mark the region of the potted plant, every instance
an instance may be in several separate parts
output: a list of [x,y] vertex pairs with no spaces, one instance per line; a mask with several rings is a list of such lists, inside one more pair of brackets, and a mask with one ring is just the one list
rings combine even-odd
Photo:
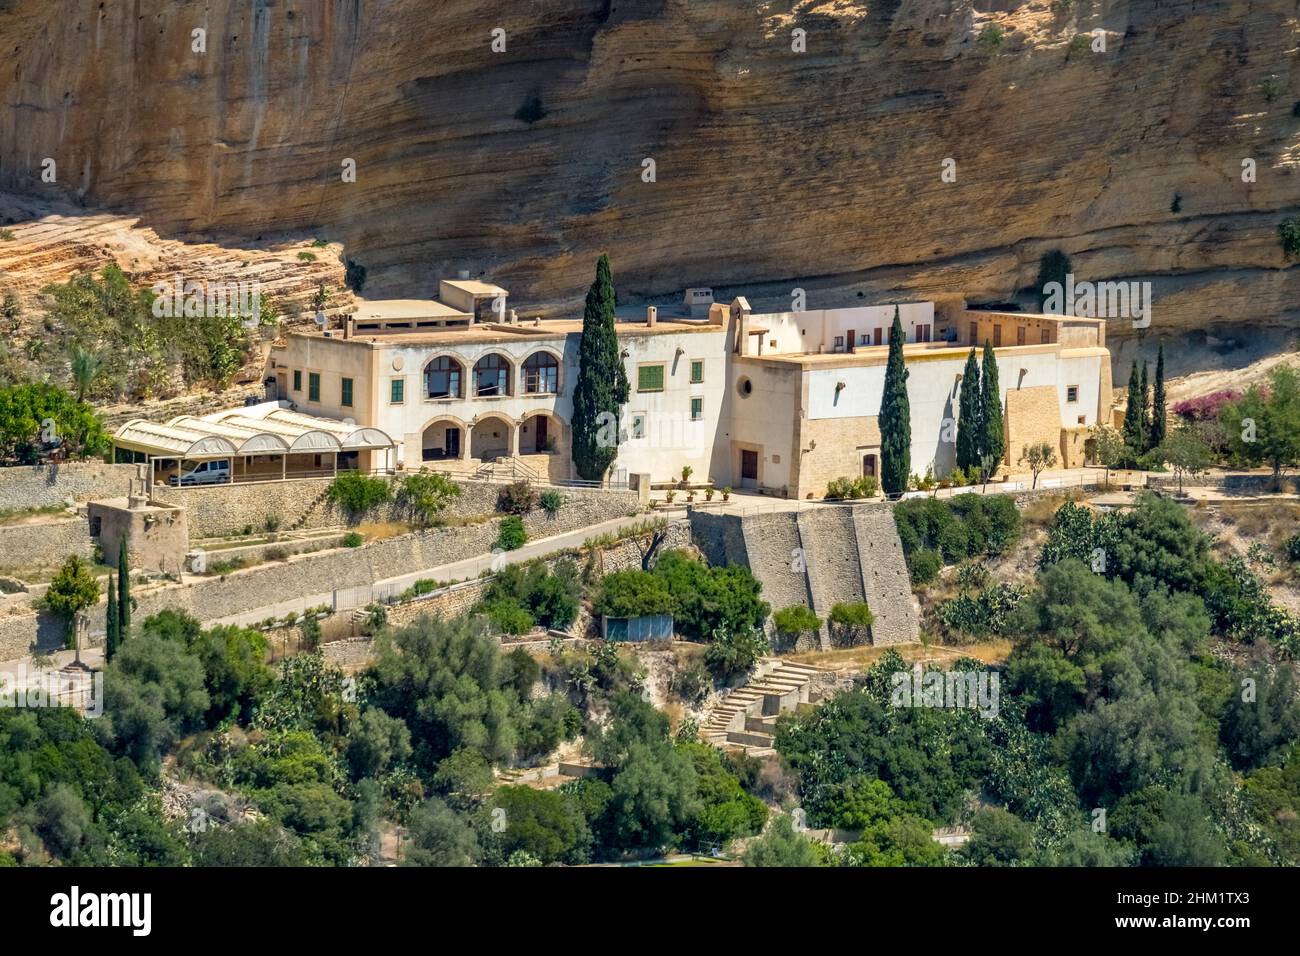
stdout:
[[688,465],[682,467],[681,474],[681,486],[685,487],[690,478],[693,473],[693,468]]
[[671,505],[676,496],[676,490],[669,490],[666,495],[666,502]]
[[705,501],[711,501],[715,494],[715,490],[711,485],[705,489]]
[[689,503],[693,503],[697,493],[693,490],[687,492],[686,501]]
[[724,502],[730,499],[732,489],[728,486],[726,486],[721,489],[722,499]]

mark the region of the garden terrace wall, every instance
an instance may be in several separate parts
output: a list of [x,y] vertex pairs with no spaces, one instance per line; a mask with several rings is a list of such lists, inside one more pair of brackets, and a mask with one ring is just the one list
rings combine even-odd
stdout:
[[[444,618],[451,618],[468,612],[480,601],[491,580],[490,576],[444,587],[388,609],[388,622],[390,626],[399,627],[410,623],[426,614]],[[627,539],[604,548],[597,548],[596,573],[601,574],[641,567],[642,549],[635,540]],[[679,521],[667,526],[660,550],[689,547],[691,543],[691,530],[688,521]],[[567,557],[576,561],[580,567],[584,565],[588,552],[575,555],[561,553],[543,559],[550,569]],[[585,626],[575,628],[581,632],[586,630]]]
[[[158,487],[153,491],[157,498],[187,507],[191,538],[198,539],[239,535],[248,526],[256,533],[264,530],[267,516],[278,518],[280,530],[313,530],[336,527],[345,524],[345,515],[327,498],[332,477],[251,484],[178,488]],[[557,488],[566,500],[560,512],[576,510],[591,517],[589,524],[622,516],[640,507],[636,492],[599,489]],[[461,494],[450,502],[441,516],[449,520],[473,518],[493,513],[502,485],[498,483],[460,481]],[[363,517],[362,521],[387,521],[402,517],[392,503],[373,510]]]
[[[173,606],[205,622],[232,616],[297,598],[322,594],[338,589],[363,585],[489,554],[497,541],[499,517],[479,523],[415,532],[354,548],[302,555],[284,561],[236,571],[231,574],[137,594],[137,618]],[[553,518],[537,509],[523,518],[530,540],[567,533],[607,520],[627,516],[629,494],[607,492],[591,493],[581,492]]]
[[44,520],[22,524],[0,525],[0,572],[40,568],[59,567],[72,554],[88,560],[93,556],[94,548],[86,518],[74,518]]
[[135,474],[135,466],[130,464],[109,464],[99,461],[88,461],[32,466],[0,467],[0,511],[36,509],[64,504],[68,501],[83,502],[98,498],[119,497],[126,494],[131,480]]

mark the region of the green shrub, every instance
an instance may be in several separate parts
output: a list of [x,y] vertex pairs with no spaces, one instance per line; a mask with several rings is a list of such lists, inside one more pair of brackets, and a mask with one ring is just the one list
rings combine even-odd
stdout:
[[943,563],[941,555],[935,551],[927,549],[921,549],[908,556],[907,561],[912,582],[915,585],[923,585],[935,580]]
[[1300,533],[1297,534],[1288,539],[1285,546],[1285,552],[1288,559],[1293,562],[1300,562]]
[[391,494],[388,482],[376,477],[364,475],[357,472],[350,472],[336,476],[327,489],[327,498],[342,509],[350,523],[355,523],[370,510],[390,500]]
[[828,483],[825,498],[833,500],[842,500],[874,497],[877,492],[878,485],[876,477],[864,476],[855,479],[846,477],[841,477],[834,479]]
[[874,616],[865,602],[838,602],[832,607],[828,620],[830,624],[850,628],[870,628],[874,622]]
[[535,621],[531,613],[514,599],[502,596],[481,603],[478,607],[501,632],[513,635],[523,635],[532,630],[535,625]]
[[354,293],[359,294],[363,291],[367,275],[366,267],[349,258],[345,258],[345,283]]
[[413,522],[423,525],[431,523],[461,492],[461,487],[443,473],[419,471],[408,475],[403,479],[397,494],[397,501]]
[[317,260],[316,254],[306,251],[301,251],[297,254],[297,258],[301,261],[308,262],[313,262]]
[[1000,25],[993,23],[987,23],[982,29],[978,36],[978,42],[985,50],[996,51],[1001,47],[1005,39],[1005,31]]
[[530,614],[536,622],[547,628],[565,629],[577,618],[582,588],[578,576],[577,566],[568,558],[557,561],[553,573],[544,561],[536,560],[521,564],[508,565],[494,576],[484,595],[483,603],[488,604],[500,601],[511,601]]
[[364,541],[364,537],[358,532],[353,531],[346,533],[342,540],[343,546],[350,548],[356,548],[361,546]]
[[312,616],[307,616],[302,619],[300,630],[302,637],[302,644],[305,650],[314,651],[318,648],[321,640],[321,627],[318,620]]
[[509,515],[501,520],[498,538],[495,546],[504,551],[513,551],[523,546],[527,540],[527,533],[521,518],[516,515]]
[[705,662],[711,672],[720,679],[728,679],[738,675],[747,674],[769,649],[766,639],[759,629],[733,630],[720,629],[715,631],[705,656]]
[[1011,616],[1024,598],[1026,591],[1023,585],[999,583],[985,587],[975,594],[965,591],[956,598],[941,605],[938,610],[938,618],[945,627],[966,636],[1000,635],[1006,633]]
[[558,491],[554,489],[548,489],[540,494],[539,499],[539,504],[546,513],[551,516],[555,516],[560,510],[564,503],[563,495]]
[[649,572],[634,569],[616,572],[604,576],[594,607],[595,614],[616,618],[637,617],[673,613],[674,602],[664,579]]
[[779,633],[796,637],[800,635],[817,631],[821,625],[821,619],[811,610],[803,605],[793,605],[776,611],[773,615],[773,622],[776,629]]
[[1279,225],[1279,237],[1285,255],[1290,258],[1300,258],[1300,218],[1293,217],[1283,220]]
[[713,679],[703,659],[695,658],[678,670],[673,676],[671,682],[671,689],[680,699],[689,705],[697,704],[705,698],[713,688]]
[[499,491],[496,507],[498,512],[514,515],[522,515],[531,512],[536,506],[538,502],[537,492],[527,480],[521,480],[505,486]]

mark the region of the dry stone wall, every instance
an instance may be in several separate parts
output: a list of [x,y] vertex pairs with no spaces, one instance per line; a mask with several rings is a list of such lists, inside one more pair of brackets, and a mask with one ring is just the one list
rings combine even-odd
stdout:
[[135,472],[135,466],[128,464],[108,464],[98,461],[90,461],[31,466],[0,467],[0,511],[21,510],[49,507],[64,504],[68,501],[83,502],[97,498],[120,497],[127,493],[129,483]]
[[0,572],[60,566],[71,554],[90,560],[94,551],[87,521],[83,518],[68,518],[13,525],[0,525]]
[[[342,526],[346,518],[327,496],[332,477],[241,485],[154,489],[157,498],[187,507],[191,538],[197,539],[237,535],[250,525],[254,532],[264,530],[268,516],[276,519],[280,530],[312,530]],[[640,506],[635,492],[565,488],[558,489],[565,499],[558,516],[565,520],[592,523],[626,515]],[[451,501],[443,515],[447,520],[466,519],[493,513],[502,485],[497,483],[466,481],[458,483],[462,493]],[[365,521],[387,521],[401,516],[391,502],[364,516]],[[539,509],[529,516],[530,520],[544,514]]]

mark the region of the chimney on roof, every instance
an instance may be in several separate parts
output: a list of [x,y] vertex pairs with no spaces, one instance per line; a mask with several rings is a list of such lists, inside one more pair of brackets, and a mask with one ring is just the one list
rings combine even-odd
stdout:
[[458,276],[459,280],[465,281],[470,279],[471,275],[469,270],[462,269],[458,271]]
[[646,323],[648,328],[654,328],[657,324],[657,307],[653,306],[647,306],[646,313]]

